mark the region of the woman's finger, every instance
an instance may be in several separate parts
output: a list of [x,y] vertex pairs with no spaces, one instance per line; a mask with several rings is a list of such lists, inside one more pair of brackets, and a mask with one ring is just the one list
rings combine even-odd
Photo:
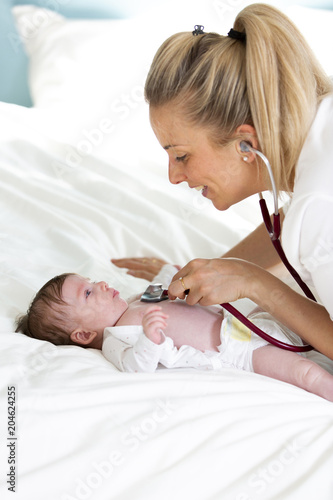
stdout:
[[196,269],[203,266],[204,260],[202,259],[196,259],[191,261],[182,268],[181,268],[179,272],[174,275],[171,284],[169,285],[168,292],[169,298],[172,300],[176,298],[184,299],[185,298],[192,293],[191,297],[190,304],[194,298],[194,294],[192,292],[197,288],[195,285],[196,282],[194,274]]
[[176,298],[185,299],[188,295],[190,292],[190,287],[186,285],[185,280],[186,279],[181,276],[180,277],[172,282],[169,286],[168,291],[168,295],[171,300],[173,300]]
[[161,269],[167,262],[163,260],[155,257],[145,257],[141,258],[131,258],[115,259],[111,259],[111,262],[115,265],[120,268],[124,268],[128,269],[128,274],[140,278],[152,281],[154,277],[158,274]]
[[111,259],[111,262],[118,267],[123,268],[134,269],[141,269],[148,265],[150,261],[150,259],[146,258],[122,258],[120,259]]
[[159,266],[162,265],[167,264],[167,262],[161,259],[154,257],[143,257],[141,258],[131,257],[129,258],[125,258],[111,259],[111,262],[115,264],[116,266],[121,267],[126,267],[141,268],[142,266],[153,265]]

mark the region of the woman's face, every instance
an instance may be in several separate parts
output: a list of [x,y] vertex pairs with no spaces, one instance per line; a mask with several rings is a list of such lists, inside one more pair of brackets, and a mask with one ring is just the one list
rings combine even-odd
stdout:
[[[166,105],[156,108],[150,107],[150,117],[151,125],[160,144],[167,151],[169,158],[169,179],[171,183],[176,184],[183,182],[187,182],[190,188],[195,188],[202,191],[202,195],[210,200],[218,210],[226,210],[232,205],[254,194],[268,189],[267,182],[261,174],[253,154],[242,154],[239,149],[239,140],[234,141],[225,146],[215,145],[209,138],[208,129],[194,126],[182,118],[174,105]],[[248,133],[250,141],[254,128],[247,125],[237,128],[238,133]],[[248,156],[248,161],[244,161],[244,156]]]

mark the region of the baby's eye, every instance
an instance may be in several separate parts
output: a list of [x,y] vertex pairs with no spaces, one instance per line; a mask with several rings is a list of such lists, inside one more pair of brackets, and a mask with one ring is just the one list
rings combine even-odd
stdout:
[[175,159],[177,162],[181,162],[185,160],[187,158],[187,154],[184,154],[184,155],[180,157],[176,157]]
[[85,289],[85,297],[88,298],[91,293],[91,290],[87,289],[86,291]]

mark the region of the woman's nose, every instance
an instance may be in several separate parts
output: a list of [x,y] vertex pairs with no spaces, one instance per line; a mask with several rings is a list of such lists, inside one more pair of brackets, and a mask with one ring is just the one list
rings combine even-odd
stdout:
[[186,176],[184,172],[183,173],[183,169],[182,165],[180,165],[173,163],[169,162],[169,170],[168,168],[169,181],[173,184],[177,184],[186,181]]

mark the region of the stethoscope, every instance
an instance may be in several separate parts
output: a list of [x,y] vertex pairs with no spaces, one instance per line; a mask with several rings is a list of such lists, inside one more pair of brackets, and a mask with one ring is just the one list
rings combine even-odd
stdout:
[[[280,239],[281,228],[280,219],[280,215],[278,209],[278,199],[276,186],[270,163],[264,154],[254,148],[247,142],[241,141],[240,146],[241,152],[251,152],[259,156],[263,161],[267,168],[271,183],[274,203],[273,224],[266,203],[261,192],[259,195],[259,202],[264,223],[274,247],[286,268],[301,288],[307,297],[315,301],[316,299],[307,285],[306,285],[297,272],[290,264],[283,250]],[[219,304],[256,334],[268,342],[280,348],[295,352],[305,352],[315,349],[309,345],[297,346],[280,341],[264,332],[233,306],[228,303]],[[149,286],[141,297],[141,301],[146,302],[158,302],[168,299],[168,290],[162,288],[162,284],[153,284]],[[186,289],[185,294],[190,292]]]
[[[266,166],[269,174],[272,190],[274,204],[273,223],[272,223],[265,199],[263,197],[262,193],[259,193],[259,202],[264,223],[274,247],[283,263],[291,275],[303,291],[306,296],[312,300],[317,301],[309,288],[289,262],[285,254],[281,244],[280,237],[281,231],[280,216],[278,208],[278,199],[276,186],[271,166],[266,156],[261,152],[252,147],[247,141],[241,141],[240,148],[242,152],[251,152],[257,155],[262,159]],[[233,306],[227,303],[224,303],[220,305],[234,316],[252,331],[265,340],[278,347],[295,352],[305,352],[313,349],[311,345],[296,346],[282,342],[272,337],[260,329],[241,313]]]

